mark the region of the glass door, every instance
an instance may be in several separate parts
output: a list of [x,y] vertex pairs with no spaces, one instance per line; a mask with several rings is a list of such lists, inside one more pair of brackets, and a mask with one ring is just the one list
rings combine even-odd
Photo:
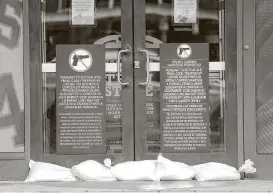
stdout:
[[272,33],[273,26],[272,19],[272,13],[273,1],[252,0],[250,1],[244,1],[244,24],[243,28],[244,32],[244,73],[244,89],[245,95],[244,100],[245,112],[244,116],[245,118],[244,123],[245,127],[244,138],[245,156],[253,161],[257,169],[257,173],[247,177],[252,177],[260,179],[272,179],[273,177],[272,163],[273,159],[273,150],[272,107],[272,70],[273,72],[272,64],[273,60],[272,53],[273,38]]
[[134,3],[135,61],[135,142],[136,160],[155,159],[158,153],[162,153],[167,157],[177,161],[181,161],[190,164],[195,164],[210,161],[215,161],[237,166],[238,162],[238,152],[237,97],[237,58],[237,30],[236,13],[237,1],[197,0],[182,1],[178,0],[139,0]]
[[2,0],[0,3],[0,69],[0,166],[1,180],[20,180],[24,179],[27,172],[29,151],[28,146],[28,122],[24,119],[29,115],[26,107],[28,103],[28,92],[26,91],[28,78],[25,78],[27,68],[24,64],[26,60],[24,56],[28,53],[27,49],[27,40],[26,36],[27,28],[27,16],[26,18],[27,9],[25,9],[26,1],[14,0]]
[[[132,160],[155,159],[160,152],[173,160],[194,164],[209,161],[216,161],[237,166],[238,160],[237,77],[237,26],[236,13],[237,1],[197,0],[183,1],[176,0],[154,1],[146,0],[130,1],[126,0],[50,1],[37,2],[36,0],[30,0],[30,13],[39,17],[31,18],[30,24],[31,96],[31,159],[52,162],[62,165],[69,166],[87,159],[102,161],[108,156],[115,163]],[[83,20],[86,13],[90,20]]]
[[32,121],[31,136],[31,159],[56,163],[61,165],[70,166],[84,160],[94,159],[102,162],[106,158],[111,158],[114,163],[134,159],[133,118],[133,104],[132,33],[132,0],[98,0],[80,1],[68,0],[44,1],[30,0],[30,14],[36,17],[31,18],[30,33],[32,37],[30,45],[31,49],[31,117]]

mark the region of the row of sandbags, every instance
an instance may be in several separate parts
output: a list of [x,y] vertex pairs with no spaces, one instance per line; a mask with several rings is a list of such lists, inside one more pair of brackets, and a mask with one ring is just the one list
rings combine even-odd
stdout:
[[183,163],[171,161],[160,154],[156,160],[132,161],[121,163],[111,167],[111,159],[106,159],[103,164],[93,160],[88,160],[76,165],[71,168],[67,168],[49,163],[37,162],[31,160],[29,164],[30,170],[29,174],[25,182],[31,182],[66,181],[64,182],[73,181],[117,181],[115,180],[124,181],[181,181],[197,179],[199,181],[207,181],[240,180],[240,172],[251,173],[257,172],[253,165],[254,165],[252,161],[248,160],[241,166],[239,170],[231,166],[219,163],[211,162],[193,166],[190,166]]

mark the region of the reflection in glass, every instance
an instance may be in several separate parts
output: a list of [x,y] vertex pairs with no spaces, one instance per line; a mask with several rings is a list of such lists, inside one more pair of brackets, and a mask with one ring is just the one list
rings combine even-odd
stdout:
[[[159,64],[160,60],[159,55],[159,47],[160,43],[209,43],[210,51],[209,59],[211,64],[209,78],[210,89],[209,91],[210,113],[210,148],[211,152],[225,151],[224,144],[224,119],[225,97],[225,84],[223,63],[215,63],[224,61],[224,43],[223,39],[224,31],[224,10],[223,3],[221,4],[216,0],[206,0],[198,1],[198,23],[190,25],[192,24],[178,25],[180,26],[173,25],[172,10],[172,0],[146,0],[146,35],[153,38],[146,45],[146,49],[148,49],[152,57],[150,61],[150,66],[159,66],[157,67],[152,67],[150,75],[151,81],[147,88],[146,97],[146,112],[147,116],[146,133],[146,145],[148,153],[157,153],[161,152],[160,144],[161,142],[160,119],[160,79]],[[155,45],[150,45],[152,43]]]
[[256,29],[256,39],[255,43],[256,47],[256,66],[255,70],[256,94],[256,119],[257,123],[256,128],[256,149],[258,154],[273,154],[273,90],[272,84],[273,85],[273,57],[272,53],[273,51],[273,33],[272,29],[273,25],[272,20],[272,15],[273,1],[266,1],[256,0],[256,23],[255,21]]
[[117,53],[120,48],[120,33],[121,29],[120,6],[120,0],[97,0],[96,3],[95,26],[71,26],[70,19],[70,0],[56,0],[52,1],[44,1],[46,2],[43,6],[46,12],[42,12],[42,52],[43,62],[42,66],[43,76],[43,120],[44,142],[44,154],[56,154],[56,76],[55,72],[56,58],[56,45],[61,44],[105,44],[107,49],[106,54],[106,102],[105,106],[106,110],[106,138],[107,154],[122,153],[122,119],[121,88],[117,81],[117,71],[110,69],[115,69],[117,61]]

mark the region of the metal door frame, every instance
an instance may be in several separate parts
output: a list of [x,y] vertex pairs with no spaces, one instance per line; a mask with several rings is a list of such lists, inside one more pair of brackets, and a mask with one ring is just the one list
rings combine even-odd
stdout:
[[104,154],[76,155],[59,155],[43,154],[43,146],[42,101],[42,71],[41,66],[42,62],[41,49],[41,15],[42,5],[40,0],[29,0],[29,13],[32,17],[29,18],[29,55],[30,63],[29,61],[30,75],[30,86],[31,90],[30,95],[31,106],[30,113],[31,128],[30,137],[30,158],[39,161],[49,162],[69,167],[82,161],[89,159],[95,159],[99,161],[103,161],[107,157],[114,159],[119,162],[127,160],[134,160],[134,148],[133,125],[133,70],[132,66],[133,56],[132,57],[133,34],[132,29],[128,26],[132,26],[132,0],[121,0],[121,23],[122,45],[122,49],[130,49],[131,53],[126,58],[123,63],[123,67],[124,81],[127,81],[131,84],[127,87],[123,87],[122,91],[123,107],[123,132],[122,136],[123,142],[123,153],[115,155]]
[[[241,45],[237,44],[237,40],[239,43],[242,36],[240,28],[242,18],[240,14],[241,13],[242,6],[240,5],[241,1],[233,0],[234,1],[226,0],[225,3],[225,34],[226,50],[225,48],[226,76],[226,109],[225,130],[226,152],[181,154],[163,154],[166,156],[178,161],[190,164],[197,164],[201,162],[214,161],[228,164],[236,167],[241,163],[243,154],[242,155],[243,127],[242,122],[243,118],[242,87],[242,66],[240,49],[241,51]],[[136,51],[140,48],[145,48],[146,23],[145,16],[145,0],[134,0],[134,28],[135,56],[135,60],[140,61],[140,69],[135,69],[135,143],[136,147],[135,154],[136,160],[149,159],[156,159],[156,154],[146,154],[144,134],[146,128],[145,124],[146,122],[145,93],[145,89],[137,85],[145,79],[145,61],[142,55]]]
[[244,51],[243,55],[244,69],[244,109],[245,107],[244,116],[244,124],[245,128],[244,133],[244,141],[245,159],[250,159],[254,162],[258,172],[254,175],[248,175],[248,177],[259,179],[272,179],[273,177],[272,163],[273,163],[273,154],[257,154],[256,139],[256,128],[257,130],[256,121],[257,117],[256,112],[256,79],[255,75],[256,73],[256,11],[256,0],[244,0],[243,22],[243,29],[244,37],[243,35]]

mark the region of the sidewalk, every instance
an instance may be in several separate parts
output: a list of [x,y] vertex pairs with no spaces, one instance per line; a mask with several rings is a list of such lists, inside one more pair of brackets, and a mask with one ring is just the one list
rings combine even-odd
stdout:
[[241,180],[243,181],[231,182],[200,182],[194,181],[188,182],[173,182],[169,181],[161,182],[99,182],[59,182],[39,183],[27,184],[23,182],[6,182],[4,181],[0,182],[0,192],[29,192],[40,192],[47,193],[70,192],[78,193],[85,192],[131,192],[129,193],[136,192],[185,192],[189,193],[194,192],[240,192],[273,192],[273,180]]

